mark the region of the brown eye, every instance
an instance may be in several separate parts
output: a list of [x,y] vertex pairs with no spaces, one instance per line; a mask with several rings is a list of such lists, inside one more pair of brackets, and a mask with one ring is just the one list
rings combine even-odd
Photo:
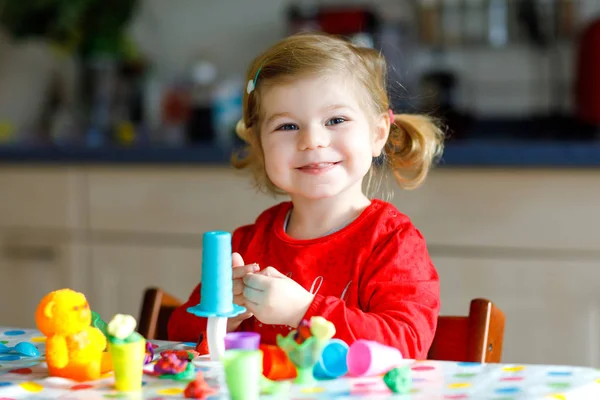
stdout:
[[76,311],[80,310],[79,309],[79,308],[80,307],[76,306],[72,308]]

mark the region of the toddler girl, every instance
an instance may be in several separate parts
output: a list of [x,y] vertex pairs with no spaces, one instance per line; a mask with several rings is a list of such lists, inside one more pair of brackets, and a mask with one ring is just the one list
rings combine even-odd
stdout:
[[[288,195],[290,199],[263,212],[253,224],[237,228],[232,235],[234,303],[247,307],[248,312],[228,321],[228,331],[259,331],[264,344],[275,344],[277,334],[286,335],[303,321],[319,315],[334,323],[337,337],[351,344],[358,339],[370,339],[399,349],[406,358],[425,358],[434,336],[440,304],[438,275],[429,257],[424,239],[408,218],[388,203],[367,196],[388,169],[403,188],[413,188],[421,184],[442,147],[442,132],[429,118],[417,115],[393,115],[386,88],[386,64],[382,55],[372,49],[358,47],[342,39],[315,33],[295,35],[284,39],[256,59],[249,68],[247,89],[243,99],[243,119],[238,125],[238,133],[249,145],[244,157],[234,159],[234,167],[251,169],[259,188],[271,193]],[[170,340],[195,341],[205,333],[207,320],[188,313],[186,309],[199,303],[200,289],[198,284],[187,302],[173,313],[168,328]],[[199,346],[207,352],[206,340]]]

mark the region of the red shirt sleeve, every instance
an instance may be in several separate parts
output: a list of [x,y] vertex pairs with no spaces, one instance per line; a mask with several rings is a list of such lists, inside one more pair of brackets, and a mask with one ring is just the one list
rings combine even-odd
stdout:
[[[201,285],[199,283],[193,291],[186,302],[175,310],[170,317],[168,325],[168,339],[172,341],[191,342],[200,342],[199,350],[201,354],[208,354],[208,347],[206,339],[207,319],[193,315],[187,312],[188,308],[199,304],[200,300]],[[232,236],[232,252],[239,252],[242,256],[249,236],[253,228],[253,224],[239,228],[235,230]]]
[[359,339],[373,340],[399,349],[404,357],[412,359],[425,359],[435,333],[440,306],[439,277],[429,257],[424,239],[418,230],[411,224],[398,230],[375,248],[360,279],[359,286],[359,302],[361,309],[347,307],[344,301],[337,297],[316,295],[304,318],[308,319],[313,316],[321,316],[335,324],[337,337],[349,343]]

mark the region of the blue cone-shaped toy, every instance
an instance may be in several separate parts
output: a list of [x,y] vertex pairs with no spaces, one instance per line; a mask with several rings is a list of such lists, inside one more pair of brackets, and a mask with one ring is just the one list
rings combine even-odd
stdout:
[[225,317],[229,318],[234,317],[246,311],[245,307],[239,306],[233,303],[232,284],[232,257],[231,234],[227,232],[217,231],[205,232],[203,236],[202,261],[201,297],[200,304],[193,307],[188,308],[188,312],[197,316],[204,317]]

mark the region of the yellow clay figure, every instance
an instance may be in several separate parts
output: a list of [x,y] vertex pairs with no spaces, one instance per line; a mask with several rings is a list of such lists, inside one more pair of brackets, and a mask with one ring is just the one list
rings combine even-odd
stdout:
[[99,329],[91,326],[91,312],[85,296],[81,293],[68,289],[62,289],[50,293],[41,300],[36,311],[35,318],[37,327],[46,337],[46,359],[50,376],[61,377],[78,381],[86,381],[98,379],[104,371],[101,370],[103,354],[107,344],[105,336]]

